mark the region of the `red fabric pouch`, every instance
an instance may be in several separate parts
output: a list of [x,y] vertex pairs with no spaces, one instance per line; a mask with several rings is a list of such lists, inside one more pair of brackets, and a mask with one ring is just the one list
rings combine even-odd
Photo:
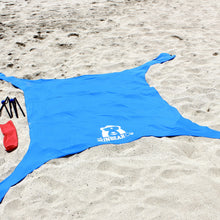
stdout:
[[6,150],[7,151],[9,152],[12,151],[17,148],[18,144],[18,140],[17,133],[16,129],[12,121],[11,120],[6,123],[7,124],[0,125],[1,130],[4,136],[3,143]]

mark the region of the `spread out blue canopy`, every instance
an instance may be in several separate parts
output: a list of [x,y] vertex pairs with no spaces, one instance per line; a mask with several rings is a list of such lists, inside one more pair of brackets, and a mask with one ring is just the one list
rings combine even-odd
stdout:
[[204,126],[200,126],[181,116],[179,112],[165,101],[161,97],[155,88],[149,86],[145,79],[145,74],[151,65],[165,62],[171,60],[175,57],[166,53],[162,53],[157,58],[138,67],[120,72],[92,75],[86,75],[78,77],[65,79],[47,79],[33,80],[21,79],[14,77],[8,77],[0,73],[0,79],[9,82],[24,91],[25,102],[30,132],[30,145],[27,152],[22,160],[15,169],[12,174],[0,183],[0,200],[1,202],[10,187],[16,184],[24,178],[35,169],[50,160],[72,154],[78,153],[95,146],[103,144],[120,144],[130,142],[145,136],[153,136],[157,137],[187,135],[196,136],[201,136],[211,138],[220,138],[220,132],[216,131]]

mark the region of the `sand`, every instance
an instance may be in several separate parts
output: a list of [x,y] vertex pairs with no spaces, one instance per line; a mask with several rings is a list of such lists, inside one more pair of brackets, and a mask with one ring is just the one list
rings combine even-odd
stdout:
[[[183,116],[201,125],[205,125],[220,131],[220,74],[219,70],[220,56],[220,1],[190,0],[173,0],[169,1],[155,0],[86,0],[80,1],[62,0],[45,0],[19,0],[15,1],[1,0],[0,5],[0,71],[6,75],[32,79],[65,78],[88,74],[99,74],[119,71],[137,66],[154,58],[162,52],[168,52],[177,56],[173,61],[152,67],[146,75],[148,83],[156,88],[166,101],[177,108]],[[170,138],[144,137],[128,144],[116,145],[103,145],[66,158],[52,160],[30,174],[21,182],[9,190],[0,206],[0,219],[45,219],[134,220],[152,219],[185,220],[215,220],[220,219],[220,140],[198,137],[183,136]],[[17,165],[27,150],[30,142],[27,117],[12,118],[17,129],[20,147],[8,154],[4,148],[1,134],[0,138],[0,181],[7,177]],[[0,82],[0,98],[4,100],[5,96],[16,97],[25,110],[25,103],[22,91],[5,82]],[[0,123],[5,123],[10,119],[4,111]]]

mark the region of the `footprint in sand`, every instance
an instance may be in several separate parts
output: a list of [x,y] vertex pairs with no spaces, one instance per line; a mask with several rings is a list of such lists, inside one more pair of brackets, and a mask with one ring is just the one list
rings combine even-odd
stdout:
[[168,169],[164,170],[161,174],[161,178],[162,177],[166,179],[173,179],[180,178],[187,175],[187,176],[190,175],[191,175],[196,171],[184,169],[172,168],[174,169]]
[[216,156],[220,157],[220,150],[217,150],[216,152]]
[[98,170],[107,174],[105,175],[109,175],[113,178],[112,179],[111,183],[114,185],[121,185],[125,184],[132,185],[139,179],[140,175],[141,169],[133,168],[131,168],[127,166],[117,165],[109,161],[102,161],[98,166]]
[[4,158],[0,158],[0,166],[4,164],[5,163],[5,159]]
[[163,206],[167,205],[167,199],[157,196],[152,196],[148,197],[145,201],[146,204],[156,206],[154,205],[160,206],[165,205]]
[[214,167],[208,169],[208,173],[211,177],[216,178],[217,177],[219,181],[220,175],[220,168]]

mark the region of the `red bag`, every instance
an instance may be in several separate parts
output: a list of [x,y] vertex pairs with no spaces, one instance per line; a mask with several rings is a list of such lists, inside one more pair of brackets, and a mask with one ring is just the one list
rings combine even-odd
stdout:
[[11,151],[12,151],[17,148],[18,144],[18,140],[17,133],[16,129],[12,121],[11,120],[6,123],[7,124],[0,125],[1,130],[4,136],[3,143],[5,147],[6,151],[10,152]]

